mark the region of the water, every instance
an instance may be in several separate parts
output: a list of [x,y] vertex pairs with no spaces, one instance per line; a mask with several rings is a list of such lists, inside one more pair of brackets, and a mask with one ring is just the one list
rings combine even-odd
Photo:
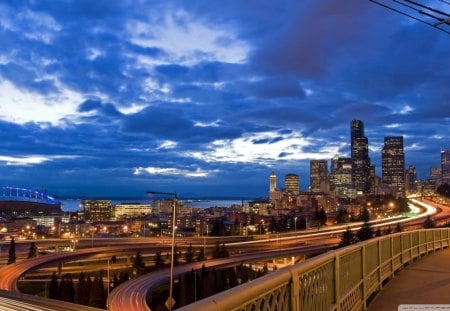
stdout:
[[[241,205],[243,200],[217,200],[213,199],[211,200],[183,200],[184,204],[196,208],[221,207],[229,207],[236,204]],[[74,212],[81,209],[81,199],[61,199],[62,206],[62,210],[69,212]],[[116,200],[111,200],[113,204],[126,203],[132,203],[151,204],[151,201],[147,199],[138,199],[134,200],[130,199],[118,199]],[[244,200],[244,203],[249,201],[248,200]]]

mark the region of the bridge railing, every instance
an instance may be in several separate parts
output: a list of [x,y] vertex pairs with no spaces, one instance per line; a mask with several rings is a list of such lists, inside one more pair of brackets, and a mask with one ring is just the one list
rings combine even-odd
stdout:
[[260,278],[178,309],[184,311],[207,310],[227,311],[234,310],[334,310],[341,311],[366,309],[370,300],[396,272],[419,257],[427,255],[435,251],[449,247],[450,235],[450,228],[441,228],[403,232],[377,238],[325,253],[295,265],[284,268]]

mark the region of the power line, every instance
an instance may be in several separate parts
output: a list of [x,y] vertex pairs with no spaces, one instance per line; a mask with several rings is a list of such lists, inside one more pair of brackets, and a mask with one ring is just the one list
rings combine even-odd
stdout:
[[[419,22],[423,23],[434,28],[436,28],[450,35],[450,31],[438,26],[445,25],[450,25],[450,14],[434,8],[432,8],[416,1],[410,0],[392,0],[390,1],[399,5],[422,15],[438,21],[437,23],[432,23],[424,19],[419,18],[415,16],[397,8],[391,6],[379,1],[375,0],[369,0],[369,1],[400,14]],[[450,3],[444,0],[440,0],[445,3],[450,4]],[[437,16],[432,13],[440,15],[441,16]]]

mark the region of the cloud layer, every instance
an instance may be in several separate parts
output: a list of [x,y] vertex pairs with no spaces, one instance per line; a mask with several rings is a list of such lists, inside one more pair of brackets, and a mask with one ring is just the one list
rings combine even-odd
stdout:
[[309,159],[330,159],[334,154],[349,155],[349,128],[351,120],[357,118],[365,122],[372,160],[380,173],[380,154],[384,136],[401,135],[405,136],[406,164],[417,166],[420,178],[427,178],[431,166],[439,166],[440,148],[450,149],[450,57],[450,36],[375,5],[369,1],[353,0],[342,2],[330,1],[227,1],[221,4],[205,0],[188,1],[14,1],[0,4],[0,131],[2,146],[0,153],[1,184],[46,189],[57,195],[124,196],[144,195],[147,190],[175,191],[184,196],[266,196],[268,187],[268,177],[273,169],[280,175],[295,173],[300,175],[302,189],[309,187]]

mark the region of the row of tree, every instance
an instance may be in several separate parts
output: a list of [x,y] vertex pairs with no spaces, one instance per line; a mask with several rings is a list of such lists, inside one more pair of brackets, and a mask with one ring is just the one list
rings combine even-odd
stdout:
[[[379,227],[375,232],[369,222],[370,216],[368,211],[365,208],[362,213],[361,217],[364,222],[360,229],[355,233],[348,227],[342,235],[341,240],[339,247],[347,246],[358,242],[367,240],[372,238],[393,233],[392,229],[389,227],[382,232]],[[436,227],[435,223],[429,214],[422,225],[424,229],[434,228]],[[401,232],[403,229],[400,223],[398,221],[394,232]]]
[[[183,306],[194,302],[203,298],[207,297],[249,281],[268,273],[268,268],[266,264],[260,269],[256,269],[250,265],[242,265],[221,269],[212,268],[207,270],[203,264],[201,271],[197,271],[191,270],[191,272],[178,277],[174,285],[173,297],[176,302],[173,308],[179,308]],[[151,310],[160,311],[167,310],[164,305],[168,295],[167,291],[154,290],[148,298],[148,304]]]
[[[11,264],[16,262],[16,252],[15,241],[13,237],[11,237],[8,253],[8,257],[7,264]],[[28,258],[32,258],[37,256],[37,247],[35,243],[31,241],[28,254]]]

